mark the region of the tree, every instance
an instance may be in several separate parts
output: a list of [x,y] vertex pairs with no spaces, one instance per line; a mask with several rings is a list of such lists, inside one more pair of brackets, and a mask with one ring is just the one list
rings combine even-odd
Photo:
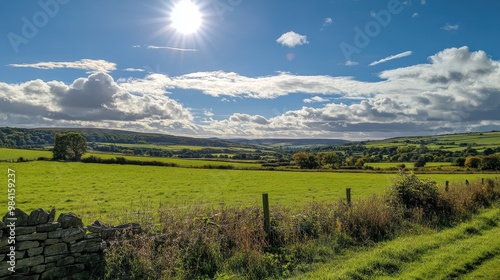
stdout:
[[326,152],[328,153],[321,154],[321,162],[322,164],[331,168],[333,168],[340,165],[341,164],[341,160],[338,154],[336,153],[330,152]]
[[296,164],[300,166],[301,169],[311,169],[318,168],[319,164],[314,154],[308,154],[304,152],[300,152],[293,155],[294,160]]
[[53,152],[53,160],[70,160],[79,161],[85,152],[86,154],[87,148],[86,140],[81,134],[74,132],[63,134],[56,134],[55,138],[55,142]]
[[414,167],[418,168],[423,167],[426,165],[426,158],[424,156],[420,156],[414,163]]
[[465,167],[473,168],[475,169],[479,168],[482,162],[482,159],[480,157],[474,156],[469,156],[471,157],[467,157],[465,161]]
[[500,155],[494,154],[492,155],[490,155],[483,158],[481,166],[483,170],[500,170]]

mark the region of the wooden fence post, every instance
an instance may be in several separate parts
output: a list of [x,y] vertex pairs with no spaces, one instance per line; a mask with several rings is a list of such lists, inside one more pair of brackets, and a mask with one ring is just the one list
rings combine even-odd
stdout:
[[351,204],[351,188],[346,188],[346,193],[347,205],[350,206]]
[[445,186],[445,191],[448,192],[449,190],[449,181],[446,181]]
[[484,185],[484,178],[482,178],[482,185]]
[[466,178],[466,185],[469,186],[469,182]]
[[267,236],[270,237],[270,231],[271,233],[270,226],[270,218],[269,203],[268,194],[266,193],[262,195],[263,204],[264,218],[264,230]]

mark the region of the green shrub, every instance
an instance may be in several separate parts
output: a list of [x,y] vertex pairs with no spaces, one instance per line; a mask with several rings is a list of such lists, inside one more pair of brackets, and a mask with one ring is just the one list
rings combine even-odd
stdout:
[[390,196],[393,206],[405,208],[405,217],[410,218],[412,213],[416,209],[422,209],[424,218],[430,220],[435,215],[439,205],[439,193],[435,182],[430,180],[421,180],[416,175],[412,174],[409,175],[403,174],[393,185],[390,190]]

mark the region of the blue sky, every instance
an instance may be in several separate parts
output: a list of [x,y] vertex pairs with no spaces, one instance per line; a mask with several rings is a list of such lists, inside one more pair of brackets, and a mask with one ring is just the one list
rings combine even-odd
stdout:
[[[500,2],[463,0],[392,0],[374,1],[364,0],[292,1],[236,0],[190,1],[202,17],[197,31],[184,35],[171,18],[180,2],[189,0],[165,1],[113,0],[104,1],[40,0],[36,1],[2,1],[0,7],[4,14],[0,19],[0,52],[0,126],[33,127],[99,127],[202,137],[236,137],[255,138],[278,137],[369,139],[406,135],[435,134],[500,129],[500,39],[498,35]],[[182,21],[191,24],[197,19],[194,13],[181,14]]]

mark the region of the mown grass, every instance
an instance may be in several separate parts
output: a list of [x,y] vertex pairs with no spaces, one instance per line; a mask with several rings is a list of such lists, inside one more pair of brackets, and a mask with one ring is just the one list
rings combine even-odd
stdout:
[[500,244],[498,240],[500,233],[500,209],[492,209],[476,217],[471,221],[461,224],[454,228],[428,234],[404,236],[391,241],[380,243],[372,249],[348,252],[342,257],[332,262],[328,262],[318,267],[311,273],[298,275],[295,279],[455,279],[459,277],[463,279],[481,279],[476,277],[484,276],[488,279],[500,279],[500,266],[495,266],[500,259]]

